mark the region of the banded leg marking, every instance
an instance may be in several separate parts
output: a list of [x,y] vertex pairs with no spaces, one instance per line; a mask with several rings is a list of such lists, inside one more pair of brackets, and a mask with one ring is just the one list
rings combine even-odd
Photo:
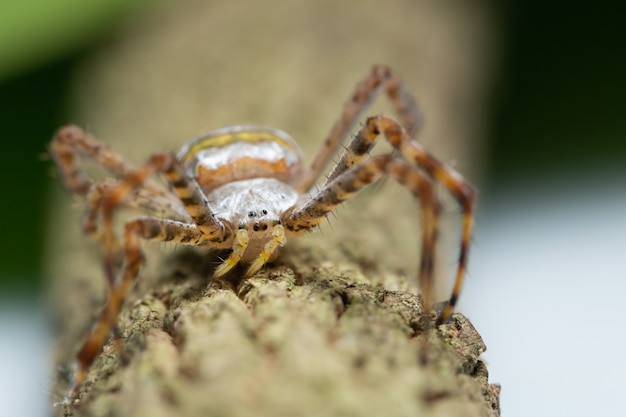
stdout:
[[144,259],[141,247],[141,239],[163,241],[170,241],[192,246],[208,246],[209,242],[204,237],[202,233],[195,225],[169,220],[145,217],[136,219],[126,224],[124,230],[124,265],[117,281],[110,283],[107,288],[107,302],[99,317],[77,355],[76,359],[77,365],[72,386],[68,393],[68,399],[73,400],[85,379],[88,369],[102,348],[111,330],[116,322],[123,304],[134,283]]
[[[399,123],[391,118],[384,116],[369,117],[365,124],[355,139],[355,143],[362,138],[366,145],[372,136],[382,136],[410,162],[415,164],[437,182],[443,185],[458,202],[462,211],[462,219],[461,242],[459,253],[457,269],[453,288],[447,305],[437,320],[438,325],[447,319],[453,312],[461,291],[468,261],[469,247],[473,230],[473,222],[475,207],[476,194],[473,188],[455,171],[440,162],[415,141],[411,139]],[[352,147],[359,148],[358,143]],[[351,146],[346,153],[350,152]]]
[[[340,118],[336,121],[324,142],[323,146],[314,159],[307,173],[295,188],[301,192],[308,191],[319,177],[344,138],[349,134],[362,112],[376,96],[381,87],[385,87],[385,92],[408,133],[412,138],[416,135],[422,124],[422,116],[414,99],[405,84],[395,71],[385,65],[374,65],[369,73],[362,81],[358,83],[350,98],[344,105]],[[326,184],[333,180],[340,172],[334,170]]]
[[[168,191],[160,193],[156,190],[144,188],[138,188],[133,191],[132,198],[128,198],[122,202],[125,207],[136,209],[141,211],[145,214],[154,216],[160,218],[167,218],[180,221],[189,224],[192,220],[176,196]],[[107,178],[93,185],[86,196],[86,207],[82,222],[82,229],[85,234],[96,235],[99,210],[102,205],[102,201],[106,195],[120,185],[121,181]]]
[[224,226],[211,212],[203,194],[196,184],[187,178],[181,165],[172,155],[166,153],[154,154],[143,167],[133,171],[102,197],[102,231],[101,238],[103,250],[103,257],[105,273],[108,281],[113,282],[115,275],[115,260],[117,244],[114,228],[114,214],[117,207],[123,204],[134,191],[141,188],[151,175],[157,172],[163,173],[168,181],[172,184],[174,193],[182,200],[183,204],[197,227],[203,234],[206,239],[212,242],[224,242],[226,234]]
[[383,155],[374,157],[338,175],[336,179],[319,191],[314,197],[300,208],[294,211],[286,223],[287,230],[296,234],[317,226],[320,220],[330,212],[338,205],[347,200],[367,185],[376,181],[386,175],[391,177],[410,190],[422,208],[422,242],[420,262],[419,280],[420,286],[424,294],[424,302],[425,308],[429,309],[432,303],[432,283],[434,275],[434,253],[439,221],[440,205],[435,196],[431,179],[406,161],[393,155]]
[[92,180],[88,178],[77,162],[77,157],[81,156],[90,158],[116,176],[123,177],[135,170],[134,166],[126,162],[122,156],[113,151],[90,134],[75,125],[67,125],[58,130],[53,139],[50,150],[53,158],[61,170],[63,181],[67,188],[80,195],[86,195],[92,184]]

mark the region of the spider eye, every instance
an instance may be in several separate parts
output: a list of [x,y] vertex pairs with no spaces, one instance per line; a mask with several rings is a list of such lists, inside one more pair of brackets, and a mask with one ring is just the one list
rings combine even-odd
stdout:
[[255,231],[259,231],[259,226],[260,225],[256,224],[253,226],[253,230]]
[[254,217],[256,216],[256,212],[254,211],[249,211],[248,214],[249,217]]
[[268,213],[268,211],[264,209],[261,211],[262,215],[267,215]]

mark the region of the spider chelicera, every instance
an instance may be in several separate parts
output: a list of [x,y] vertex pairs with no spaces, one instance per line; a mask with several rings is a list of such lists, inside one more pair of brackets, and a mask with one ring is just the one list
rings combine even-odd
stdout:
[[[155,153],[143,167],[135,167],[82,129],[72,125],[61,127],[52,141],[51,152],[60,169],[65,185],[75,193],[86,197],[87,205],[82,227],[86,233],[97,235],[102,244],[104,268],[107,281],[107,304],[77,355],[77,367],[67,399],[74,400],[89,368],[101,349],[138,274],[143,258],[140,240],[166,241],[207,248],[231,250],[230,255],[215,269],[214,276],[218,279],[240,263],[247,265],[246,277],[251,276],[276,257],[279,249],[287,240],[316,228],[336,206],[347,200],[364,187],[384,177],[391,177],[412,192],[421,207],[422,238],[418,278],[426,311],[431,308],[434,255],[440,209],[433,185],[440,184],[459,202],[462,212],[461,242],[455,282],[448,304],[438,317],[438,324],[451,315],[460,293],[467,262],[469,242],[472,233],[475,193],[457,172],[441,163],[414,140],[421,118],[415,101],[398,75],[388,67],[378,65],[358,84],[309,168],[304,167],[298,145],[290,136],[278,130],[255,126],[234,126],[213,131],[186,144],[177,156],[167,153]],[[316,187],[329,162],[341,147],[342,140],[350,133],[360,114],[379,90],[383,90],[392,103],[401,122],[386,116],[369,117],[344,149],[328,176]],[[119,243],[114,231],[114,214],[119,207],[136,208],[148,214],[125,223],[122,248],[123,266],[118,268]],[[78,157],[89,158],[110,172],[114,177],[95,182],[88,178],[77,162]],[[379,136],[385,138],[395,150],[390,154],[370,157],[369,153]],[[161,173],[170,185],[169,189],[152,179],[154,173]]]

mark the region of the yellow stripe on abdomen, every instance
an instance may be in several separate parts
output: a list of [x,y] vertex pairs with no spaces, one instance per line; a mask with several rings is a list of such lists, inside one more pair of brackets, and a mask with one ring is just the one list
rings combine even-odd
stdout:
[[205,192],[209,191],[229,182],[254,178],[275,178],[287,183],[300,172],[302,160],[299,148],[295,141],[285,133],[275,129],[253,126],[234,126],[215,131],[192,141],[183,147],[178,156],[179,160],[184,163],[189,174],[193,176]]

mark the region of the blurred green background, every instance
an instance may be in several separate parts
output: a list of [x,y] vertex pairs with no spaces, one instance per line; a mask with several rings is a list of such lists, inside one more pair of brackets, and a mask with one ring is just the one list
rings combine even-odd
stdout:
[[41,283],[42,252],[49,212],[47,205],[50,187],[59,186],[52,180],[50,162],[46,160],[47,145],[55,129],[70,119],[66,103],[74,68],[88,54],[114,36],[116,28],[128,13],[139,12],[141,1],[99,0],[89,2],[89,7],[79,0],[64,0],[53,2],[42,0],[32,0],[17,2],[2,0],[0,4],[0,111],[2,170],[3,197],[0,212],[5,237],[0,244],[0,288],[3,293],[14,290],[31,294],[39,290]]
[[[626,90],[626,27],[623,23],[626,6],[619,3],[590,7],[588,2],[570,1],[566,7],[536,0],[517,0],[492,6],[501,35],[497,78],[491,99],[489,123],[489,167],[483,194],[496,193],[517,178],[565,176],[574,169],[595,171],[623,165],[626,160],[626,124],[623,119]],[[4,234],[1,243],[0,283],[3,294],[12,289],[36,294],[41,285],[41,256],[49,213],[48,206],[50,190],[62,186],[51,175],[52,163],[41,158],[55,129],[70,120],[67,104],[75,69],[85,58],[107,44],[126,17],[134,13],[141,13],[152,4],[141,1],[91,1],[87,7],[79,0],[11,2],[3,0],[0,7],[0,107],[3,202],[0,206]]]

